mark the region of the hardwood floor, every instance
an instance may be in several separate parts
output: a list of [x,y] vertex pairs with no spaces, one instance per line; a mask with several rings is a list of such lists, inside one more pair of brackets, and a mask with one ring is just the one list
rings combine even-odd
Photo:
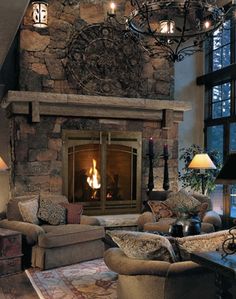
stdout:
[[39,298],[36,293],[30,282],[28,278],[24,272],[20,273],[3,277],[0,278],[0,299],[37,299]]

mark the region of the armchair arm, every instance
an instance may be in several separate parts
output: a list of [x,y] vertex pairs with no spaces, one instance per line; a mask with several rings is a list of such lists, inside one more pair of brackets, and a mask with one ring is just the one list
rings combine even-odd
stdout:
[[35,224],[25,222],[17,221],[10,221],[6,219],[0,221],[0,227],[12,230],[21,232],[22,234],[26,236],[27,243],[30,245],[31,245],[35,244],[38,240],[38,236],[43,234],[45,233],[42,227],[39,226]]
[[131,258],[127,257],[123,251],[119,248],[111,248],[104,252],[104,260],[109,269],[119,274],[124,275],[158,275],[164,277],[166,277],[168,273],[171,264],[169,262],[154,260],[143,260]]
[[217,229],[221,228],[222,224],[222,222],[220,216],[214,211],[207,211],[202,220],[202,222],[211,223],[209,224],[215,225],[213,226]]
[[100,224],[99,220],[95,217],[83,215],[81,217],[80,223],[82,224],[91,225],[100,226]]
[[156,220],[152,212],[147,212],[149,211],[142,213],[139,217],[137,221],[137,223],[139,230],[143,230],[144,224],[149,223],[155,223],[156,221]]

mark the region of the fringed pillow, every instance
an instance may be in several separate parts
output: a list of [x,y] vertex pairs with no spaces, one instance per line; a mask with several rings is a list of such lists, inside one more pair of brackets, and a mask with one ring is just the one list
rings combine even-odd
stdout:
[[176,257],[174,251],[171,244],[168,239],[162,236],[148,233],[127,231],[122,230],[118,231],[117,229],[113,231],[107,231],[108,234],[112,239],[124,252],[128,257],[137,259],[150,260],[159,260],[169,262],[176,262]]

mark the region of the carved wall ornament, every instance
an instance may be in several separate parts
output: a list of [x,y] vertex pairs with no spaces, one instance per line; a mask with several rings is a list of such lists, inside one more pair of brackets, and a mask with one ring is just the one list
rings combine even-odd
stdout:
[[124,96],[133,97],[145,96],[147,88],[144,87],[145,82],[142,78],[143,67],[145,62],[143,55],[143,51],[129,36],[125,36],[123,31],[113,25],[106,23],[99,23],[86,26],[80,31],[73,35],[68,51],[66,70],[69,80],[77,89],[78,93],[104,95]]

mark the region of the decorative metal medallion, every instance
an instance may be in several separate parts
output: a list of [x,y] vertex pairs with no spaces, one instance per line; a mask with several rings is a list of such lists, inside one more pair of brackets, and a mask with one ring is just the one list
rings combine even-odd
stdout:
[[144,95],[141,79],[142,71],[144,62],[143,57],[143,50],[137,46],[134,40],[130,37],[125,35],[123,31],[107,23],[100,23],[86,26],[79,32],[74,35],[69,46],[67,60],[66,70],[70,81],[77,89],[79,93],[89,94],[122,96],[137,97],[141,94]]

